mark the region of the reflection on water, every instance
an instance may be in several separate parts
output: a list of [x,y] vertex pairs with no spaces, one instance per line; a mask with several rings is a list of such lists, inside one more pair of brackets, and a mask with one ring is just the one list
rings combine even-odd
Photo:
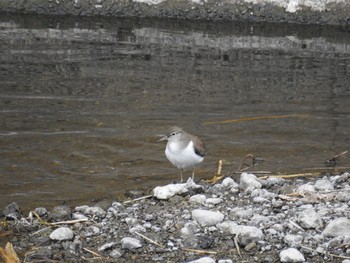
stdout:
[[[113,196],[124,190],[166,183],[178,178],[179,173],[164,157],[165,144],[155,144],[156,140],[171,126],[175,124],[201,137],[207,144],[208,154],[196,177],[209,178],[215,173],[217,159],[225,160],[224,173],[235,171],[246,154],[251,153],[264,159],[264,163],[254,169],[276,172],[300,172],[307,168],[323,167],[325,160],[342,151],[348,150],[350,126],[350,34],[344,28],[335,28],[268,24],[220,23],[115,19],[107,20],[60,18],[0,16],[0,144],[0,172],[2,179],[0,187],[0,208],[14,200],[24,207],[50,206],[63,203],[74,204],[108,195]],[[346,165],[349,161],[342,159],[341,164]],[[270,118],[270,116],[284,116],[284,118]]]

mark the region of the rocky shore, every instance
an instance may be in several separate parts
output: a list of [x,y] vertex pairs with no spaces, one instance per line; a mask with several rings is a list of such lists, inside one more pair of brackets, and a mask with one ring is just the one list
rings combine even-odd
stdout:
[[66,206],[58,206],[49,211],[43,207],[36,208],[27,215],[23,214],[16,203],[12,203],[4,208],[0,228],[1,242],[7,241],[12,243],[15,250],[23,262],[197,262],[205,263],[214,262],[224,263],[237,262],[350,262],[350,173],[312,178],[285,179],[274,177],[262,179],[248,173],[242,173],[238,183],[229,176],[217,184],[195,183],[190,179],[184,184],[172,184],[156,187],[150,195],[135,191],[131,192],[132,198],[123,202],[119,200],[101,202],[92,206],[84,205],[73,208]]
[[0,0],[0,12],[20,14],[70,15],[77,16],[97,16],[120,17],[137,17],[170,18],[196,20],[227,21],[276,22],[298,23],[307,24],[325,24],[348,25],[350,21],[349,15],[350,11],[350,5],[348,1],[340,0],[228,0],[223,1],[201,0],[96,0],[88,1],[76,0],[72,1],[60,0],[14,0],[10,1],[6,0]]

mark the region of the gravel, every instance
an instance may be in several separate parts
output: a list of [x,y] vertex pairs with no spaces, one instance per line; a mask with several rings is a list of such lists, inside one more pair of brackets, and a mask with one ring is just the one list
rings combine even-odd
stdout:
[[24,215],[16,203],[11,203],[3,209],[0,229],[0,233],[10,233],[7,237],[22,260],[25,258],[26,262],[47,262],[51,261],[70,262],[146,262],[218,262],[222,263],[241,262],[347,262],[350,254],[350,200],[349,173],[324,176],[320,178],[289,180],[278,178],[261,179],[252,174],[242,173],[239,183],[228,177],[218,184],[194,183],[190,178],[185,184],[173,184],[156,187],[151,196],[123,202],[115,200],[103,204],[83,205],[73,208],[66,206],[59,206],[49,210],[42,207],[34,208],[28,215]]

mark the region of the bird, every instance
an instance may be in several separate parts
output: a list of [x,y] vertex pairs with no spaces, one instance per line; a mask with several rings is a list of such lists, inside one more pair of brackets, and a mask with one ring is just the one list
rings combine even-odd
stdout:
[[165,154],[168,160],[176,167],[181,170],[181,182],[183,182],[183,170],[188,168],[192,168],[192,178],[194,181],[194,171],[195,167],[203,161],[207,151],[205,144],[196,136],[186,132],[181,128],[176,126],[172,126],[169,130],[168,134],[156,142],[167,140],[167,146],[166,144]]

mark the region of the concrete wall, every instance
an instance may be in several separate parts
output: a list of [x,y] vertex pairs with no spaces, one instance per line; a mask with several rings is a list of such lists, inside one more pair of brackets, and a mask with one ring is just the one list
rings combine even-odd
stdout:
[[0,0],[0,12],[21,13],[30,13],[56,15],[100,16],[110,16],[123,17],[127,16],[172,18],[189,19],[222,20],[230,21],[234,20],[249,21],[258,21],[281,22],[315,24],[337,24],[346,25],[350,24],[350,0],[10,0]]

